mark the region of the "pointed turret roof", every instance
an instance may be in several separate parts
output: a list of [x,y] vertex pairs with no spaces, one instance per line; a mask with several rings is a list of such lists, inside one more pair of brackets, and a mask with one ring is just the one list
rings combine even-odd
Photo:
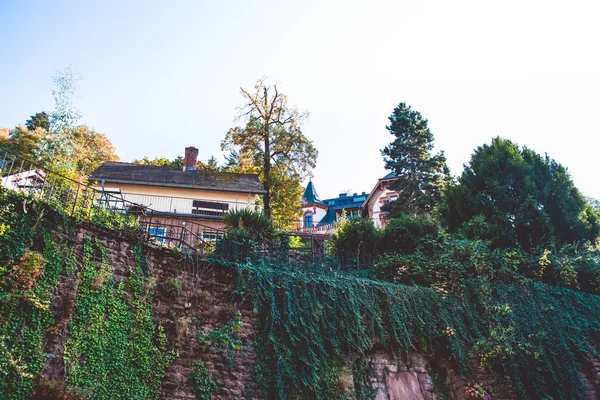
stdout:
[[320,197],[317,193],[313,183],[312,184],[312,180],[310,180],[304,192],[302,200],[307,203],[321,203]]

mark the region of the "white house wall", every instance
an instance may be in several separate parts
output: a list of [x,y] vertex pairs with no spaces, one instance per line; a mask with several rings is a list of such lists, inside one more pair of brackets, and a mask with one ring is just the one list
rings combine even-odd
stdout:
[[327,213],[324,209],[317,207],[303,207],[302,210],[302,220],[301,224],[304,228],[304,215],[308,212],[309,212],[313,213],[313,226],[315,226],[325,217]]
[[386,184],[383,184],[383,188],[378,187],[375,194],[370,201],[369,208],[369,216],[373,221],[376,227],[381,227],[385,226],[380,217],[381,213],[381,208],[384,204],[384,200],[387,200],[394,195],[397,196],[397,192],[388,189]]

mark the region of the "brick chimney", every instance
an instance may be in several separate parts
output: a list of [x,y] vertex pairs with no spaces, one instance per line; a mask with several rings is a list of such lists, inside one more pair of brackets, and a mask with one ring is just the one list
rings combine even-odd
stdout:
[[183,171],[192,171],[196,169],[197,158],[198,156],[199,151],[197,148],[193,147],[186,147],[185,150],[184,160]]

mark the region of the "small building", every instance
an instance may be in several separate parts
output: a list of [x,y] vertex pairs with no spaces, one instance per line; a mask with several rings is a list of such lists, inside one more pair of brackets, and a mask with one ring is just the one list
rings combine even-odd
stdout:
[[41,170],[37,169],[35,170],[30,170],[16,173],[1,178],[0,185],[5,188],[16,191],[23,191],[32,194],[42,188],[46,180],[46,173]]
[[389,214],[381,209],[383,206],[398,199],[398,192],[389,188],[390,184],[397,178],[392,172],[383,177],[379,179],[377,183],[366,199],[363,205],[364,215],[372,220],[376,227],[384,227],[387,221],[387,216]]
[[182,170],[169,167],[145,165],[121,162],[106,162],[93,172],[88,181],[95,182],[96,189],[116,203],[122,201],[121,207],[126,211],[150,209],[158,213],[172,225],[181,225],[191,221],[218,229],[224,228],[223,217],[226,212],[237,209],[246,208],[257,209],[257,196],[266,193],[256,174],[243,174],[195,170],[199,149],[188,146],[185,150],[184,165]]

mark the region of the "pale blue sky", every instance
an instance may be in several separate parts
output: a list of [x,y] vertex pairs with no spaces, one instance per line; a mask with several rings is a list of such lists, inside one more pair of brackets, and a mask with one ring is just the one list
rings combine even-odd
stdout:
[[474,148],[499,135],[551,156],[568,167],[581,192],[600,199],[596,168],[600,129],[600,2],[596,1],[362,1],[214,1],[1,1],[0,6],[0,127],[14,127],[36,112],[53,108],[51,76],[71,63],[83,77],[76,104],[83,114],[82,121],[110,137],[123,161],[145,156],[177,157],[187,145],[199,147],[202,161],[215,154],[222,162],[220,142],[231,125],[241,98],[238,87],[251,88],[257,77],[270,76],[299,108],[312,113],[304,131],[320,151],[313,179],[321,197],[335,197],[340,190],[369,191],[385,172],[379,150],[393,139],[385,128],[388,116],[399,102],[407,102],[429,119],[438,149],[445,150],[452,173],[459,174]]

